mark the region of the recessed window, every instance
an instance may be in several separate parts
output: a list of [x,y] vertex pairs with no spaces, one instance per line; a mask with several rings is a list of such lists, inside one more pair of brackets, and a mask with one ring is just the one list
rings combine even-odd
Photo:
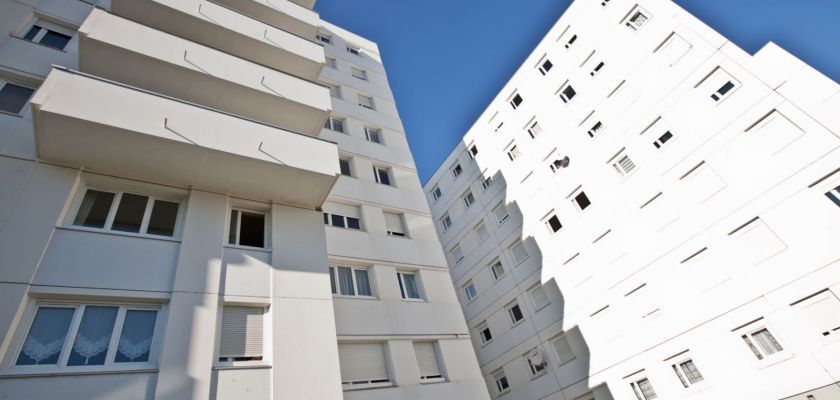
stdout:
[[572,201],[580,211],[585,210],[591,203],[588,197],[584,191],[580,191],[577,195],[575,195]]
[[359,56],[360,54],[360,48],[355,46],[349,45],[346,46],[346,51],[351,54]]
[[597,135],[602,131],[603,131],[604,127],[603,123],[600,121],[598,121],[587,131],[588,135],[592,138],[593,138]]
[[473,195],[471,191],[467,191],[462,197],[463,200],[465,205],[465,208],[469,208],[475,201],[474,195]]
[[637,5],[631,12],[629,16],[625,22],[625,25],[635,31],[641,29],[642,26],[649,20],[650,16],[647,12]]
[[513,161],[521,155],[521,153],[515,144],[509,147],[506,152],[507,156],[509,157],[510,161]]
[[393,385],[390,379],[386,357],[385,343],[338,343],[338,350],[342,387],[347,390],[391,386]]
[[372,128],[366,127],[365,130],[366,139],[371,142],[379,144],[384,144],[383,141],[382,133],[381,129]]
[[479,243],[483,242],[488,236],[489,238],[489,232],[486,226],[483,222],[482,222],[477,225],[474,229],[477,239]]
[[492,176],[487,176],[489,177],[479,177],[479,180],[483,189],[485,191],[492,185],[493,181]]
[[325,225],[334,227],[339,228],[343,228],[355,230],[361,230],[360,218],[356,217],[352,217],[331,213],[323,213]]
[[500,203],[494,208],[493,212],[496,217],[498,223],[501,224],[505,222],[509,217],[509,214],[504,204]]
[[507,378],[503,370],[501,369],[493,373],[493,376],[498,393],[503,393],[507,392],[510,388]]
[[447,212],[440,220],[441,224],[441,225],[444,231],[447,231],[452,225],[452,221],[450,217]]
[[432,190],[432,196],[435,201],[436,201],[442,197],[442,193],[439,187],[438,186],[434,186],[436,187]]
[[402,237],[407,237],[407,231],[405,227],[404,216],[403,214],[383,211],[386,227],[386,233],[391,236]]
[[460,245],[457,245],[451,249],[450,252],[452,256],[453,261],[457,264],[461,262],[464,258],[464,255]]
[[232,209],[231,213],[228,244],[261,248],[265,248],[265,241],[267,228],[266,223],[266,214],[260,212]]
[[487,321],[480,323],[477,328],[482,345],[483,344],[485,344],[491,341],[492,341],[493,337],[491,332],[486,322]]
[[327,119],[327,120],[324,126],[327,129],[342,133],[345,133],[345,118],[331,117]]
[[663,134],[653,142],[653,145],[658,149],[662,147],[668,141],[673,138],[673,135],[671,131],[667,131]]
[[25,106],[34,92],[34,89],[14,84],[1,79],[0,80],[0,111],[18,115],[21,114]]
[[471,145],[469,148],[469,154],[471,158],[473,158],[478,154],[478,150],[476,145]]
[[494,130],[494,133],[496,133],[501,129],[504,124],[504,122],[500,122]]
[[636,396],[640,400],[648,400],[658,398],[648,378],[642,378],[642,379],[629,383]]
[[154,306],[132,305],[45,303],[38,306],[15,364],[17,366],[47,366],[71,369],[78,367],[101,365],[108,366],[118,366],[133,363],[150,363],[155,345],[154,331],[157,321],[159,308]]
[[334,98],[340,99],[342,98],[341,93],[341,87],[338,85],[330,84],[326,84],[328,87],[330,92],[330,96]]
[[719,66],[718,66],[708,75],[701,80],[695,87],[708,94],[713,101],[718,104],[735,93],[740,86],[742,84],[725,70]]
[[520,307],[516,302],[506,307],[508,315],[512,325],[515,325],[524,319],[524,315]]
[[692,360],[688,359],[683,361],[672,364],[671,366],[683,386],[687,388],[704,380],[704,378]]
[[620,154],[617,158],[618,161],[615,161],[611,164],[616,171],[620,176],[625,176],[634,170],[636,167],[633,161],[625,154]]
[[810,296],[793,304],[811,323],[811,329],[808,330],[813,334],[818,334],[822,339],[824,343],[833,342],[840,339],[840,301],[831,290],[827,289]]
[[548,72],[553,66],[552,62],[548,59],[546,59],[539,65],[538,69],[539,71],[542,75],[546,75]]
[[539,135],[541,133],[542,129],[538,122],[539,121],[534,121],[528,128],[527,130],[529,134],[532,139]]
[[352,67],[351,68],[351,72],[352,76],[358,79],[366,81],[368,80],[368,76],[366,71],[358,68]]
[[64,50],[72,38],[74,31],[70,29],[39,19],[34,24],[23,37],[23,39],[60,50]]
[[457,179],[461,174],[464,171],[459,163],[457,164],[455,164],[451,169],[451,170],[453,177]]
[[174,237],[180,204],[178,202],[142,195],[123,192],[109,192],[98,190],[88,189],[85,193],[75,218],[72,224],[79,226],[125,232]]
[[219,348],[219,362],[256,361],[263,360],[264,352],[264,323],[265,307],[223,305],[222,310],[222,324]]
[[539,310],[551,303],[550,302],[543,288],[542,284],[538,283],[527,291],[530,296],[536,310]]
[[545,223],[548,228],[550,232],[555,233],[561,229],[562,225],[559,219],[556,215],[553,215],[547,219]]
[[440,365],[437,354],[435,343],[429,342],[414,342],[414,349],[417,361],[420,374],[420,382],[424,383],[441,382],[445,380]]
[[358,103],[359,105],[363,107],[368,109],[375,110],[374,100],[373,97],[360,94],[357,95]]
[[545,363],[542,354],[536,349],[532,349],[529,353],[525,355],[525,359],[532,377],[537,376],[545,372]]
[[331,289],[332,293],[338,295],[347,296],[373,297],[368,268],[341,266],[329,266]]
[[564,103],[568,103],[571,99],[575,97],[576,93],[576,92],[570,84],[566,84],[565,86],[561,88],[560,93],[560,98],[562,99]]
[[412,299],[417,300],[421,299],[419,287],[417,280],[416,274],[412,272],[397,272],[398,283],[400,288],[401,295],[403,299]]
[[325,63],[327,67],[333,69],[337,69],[337,61],[335,58],[331,57],[325,57]]
[[512,98],[511,97],[510,104],[514,110],[518,108],[522,103],[523,99],[520,94],[516,93]]
[[494,280],[498,280],[504,276],[505,274],[505,270],[500,260],[497,260],[491,264],[490,268],[494,278]]
[[380,184],[389,186],[393,186],[391,182],[390,168],[373,166],[375,181]]
[[576,34],[571,36],[569,40],[568,40],[564,46],[567,50],[568,49],[575,43],[578,38],[579,37]]
[[576,357],[571,347],[565,334],[563,334],[551,340],[552,347],[553,347],[560,361],[560,365],[564,364],[576,358]]
[[332,42],[332,36],[330,35],[321,33],[316,36],[318,40],[326,44],[331,44]]
[[524,245],[521,241],[514,244],[516,245],[511,246],[510,250],[513,257],[517,264],[520,264],[526,260],[529,256],[528,252],[524,249]]
[[605,63],[603,62],[599,62],[596,66],[590,73],[590,75],[594,77],[605,65]]
[[477,291],[472,281],[470,281],[464,286],[464,290],[467,300],[467,301],[471,301],[477,297]]
[[766,327],[762,327],[740,336],[741,338],[750,349],[756,357],[757,359],[762,360],[773,354],[783,351],[783,347],[781,345]]
[[339,159],[340,169],[340,174],[346,176],[351,177],[353,176],[352,171],[352,160],[349,158],[341,158]]
[[734,87],[735,89],[735,84],[731,81],[726,81],[722,86],[711,95],[712,100],[718,101],[725,97],[727,93],[729,93]]
[[552,161],[549,165],[552,172],[556,173],[558,171],[563,168],[568,167],[570,161],[568,156],[564,156],[563,158],[557,158]]

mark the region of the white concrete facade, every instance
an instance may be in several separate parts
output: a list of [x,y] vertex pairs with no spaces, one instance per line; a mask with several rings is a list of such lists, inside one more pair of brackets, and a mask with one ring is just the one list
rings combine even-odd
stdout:
[[575,0],[500,92],[424,187],[491,397],[506,399],[840,399],[840,242],[834,228],[840,219],[840,86],[772,43],[751,56],[668,0]]
[[321,20],[309,0],[2,0],[0,8],[0,216],[0,397],[7,399],[118,399],[482,399],[488,395],[423,193],[376,44]]

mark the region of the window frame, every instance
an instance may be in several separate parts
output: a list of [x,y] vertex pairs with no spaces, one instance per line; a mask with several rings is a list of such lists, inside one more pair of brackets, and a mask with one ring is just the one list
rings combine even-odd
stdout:
[[[592,205],[592,201],[591,200],[582,188],[581,188],[576,191],[570,196],[570,200],[578,212],[582,213]],[[582,196],[586,199],[587,205],[581,205],[581,201],[579,199],[580,196]]]
[[[507,393],[511,391],[510,383],[503,369],[501,368],[492,373],[493,378],[496,385],[497,392],[499,395]],[[504,388],[503,385],[500,381],[504,381]]]
[[666,132],[661,135],[653,142],[653,146],[658,150],[662,149],[666,144],[667,143],[671,141],[675,136],[669,128]]
[[[539,348],[534,348],[524,355],[522,356],[525,360],[529,370],[530,375],[532,379],[544,375],[547,371],[547,364],[544,357],[540,352]],[[541,361],[540,363],[536,363],[536,361]]]
[[[36,16],[24,29],[20,31],[19,39],[49,48],[67,53],[67,48],[76,36],[78,32],[77,30]],[[50,32],[68,37],[67,42],[63,47],[59,48],[46,43],[42,43],[41,40]],[[37,26],[40,30],[31,38],[26,38],[29,36],[29,32]]]
[[[81,186],[74,197],[71,210],[76,210],[72,213],[67,214],[63,226],[70,229],[146,238],[180,241],[183,227],[185,199],[172,195],[164,195],[142,190],[126,190],[104,185],[87,184]],[[75,219],[79,217],[79,213],[85,196],[89,190],[110,193],[114,195],[103,227],[93,227],[75,224]],[[112,230],[114,220],[122,199],[123,194],[127,194],[147,197],[147,200],[139,232]],[[172,236],[152,234],[147,233],[151,215],[154,209],[154,204],[157,200],[172,203],[176,203],[178,207]]]
[[[354,165],[353,161],[353,157],[349,156],[339,156],[340,175],[343,176],[353,178],[355,178]],[[341,162],[345,162],[347,166],[347,174],[344,173]]]
[[[639,168],[632,159],[629,155],[626,150],[623,150],[620,152],[608,162],[613,168],[616,172],[621,178],[625,178],[633,174]],[[622,161],[626,158],[631,165],[629,169],[626,169],[622,163]]]
[[448,212],[447,212],[440,218],[440,222],[444,232],[446,232],[452,227],[453,223],[451,218]]
[[[563,102],[565,104],[569,104],[579,93],[575,91],[573,87],[569,81],[567,81],[558,89],[557,94]],[[571,93],[567,93],[567,91],[571,91]]]
[[0,114],[4,114],[13,116],[22,117],[26,112],[28,108],[27,107],[29,104],[37,89],[30,86],[17,81],[14,81],[0,77],[0,91],[7,85],[15,86],[21,88],[28,89],[32,91],[24,102],[20,109],[16,112],[9,111],[5,110],[0,110]]
[[[385,146],[382,129],[378,128],[365,127],[365,136],[367,141],[373,143]],[[375,140],[372,138],[376,138]]]
[[[269,309],[269,305],[265,304],[256,305],[245,303],[230,303],[220,304],[218,308],[217,329],[217,340],[215,344],[214,355],[214,367],[249,366],[255,366],[270,365],[270,351],[267,345],[271,337],[269,333],[271,324]],[[223,335],[223,326],[224,308],[227,307],[244,307],[258,309],[262,309],[263,341],[263,346],[262,355],[259,360],[221,360],[221,347]]]
[[[324,126],[324,128],[332,131],[341,133],[348,134],[345,126],[346,118],[334,116],[330,116]],[[337,126],[340,126],[341,129],[336,129]],[[338,124],[335,123],[338,122]]]
[[377,110],[374,98],[373,96],[366,95],[361,93],[357,93],[357,101],[359,106],[366,109],[375,111]]
[[[516,263],[518,264],[515,265],[520,265],[526,261],[530,258],[530,254],[525,247],[524,242],[521,241],[517,241],[516,243],[508,247],[509,252],[510,251],[511,255]],[[526,255],[525,256],[522,260],[518,260],[515,254],[514,248],[519,247],[517,246],[521,246]]]
[[[507,272],[504,267],[504,265],[501,260],[501,259],[498,258],[489,264],[489,267],[494,278],[494,282],[498,281],[505,276]],[[497,265],[501,267],[501,274],[497,273],[496,267]]]
[[[495,207],[494,207],[492,211],[498,223],[498,225],[502,225],[503,224],[510,219],[510,214],[507,208],[504,203],[500,203]],[[499,220],[498,213],[495,211],[501,208],[505,209],[505,216]]]
[[[467,303],[470,303],[478,297],[478,293],[473,281],[472,280],[468,280],[463,286],[462,288],[464,291],[466,297]],[[469,291],[471,287],[472,291]]]
[[[407,301],[424,302],[425,298],[422,287],[419,271],[413,271],[400,270],[396,271],[402,300]],[[407,289],[406,291],[405,288],[406,286],[404,278],[406,275],[410,275],[414,276],[414,280],[417,291],[418,297],[408,297]]]
[[[530,288],[527,291],[535,310],[535,312],[538,312],[544,308],[548,307],[552,303],[548,297],[547,293],[546,293],[542,284],[538,282],[538,283],[534,285]],[[538,291],[542,291],[546,303],[542,304],[537,304],[536,300],[534,296],[534,292]]]
[[605,123],[604,125],[602,121],[596,121],[596,122],[587,132],[588,136],[593,139],[599,136],[605,129]]
[[[366,70],[353,66],[351,66],[351,75],[355,78],[364,81],[369,81],[368,75]],[[359,75],[356,75],[358,71]]]
[[433,201],[437,202],[443,195],[443,194],[439,186],[440,185],[435,185],[430,193],[431,193],[433,200]]
[[[794,355],[790,349],[774,332],[778,332],[762,317],[732,331],[743,348],[751,354],[754,360],[761,365],[771,365],[788,359]],[[752,336],[765,329],[777,344],[782,348],[774,353],[767,354],[764,348]]]
[[361,56],[361,48],[355,45],[350,44],[346,44],[346,52],[356,56]]
[[332,69],[337,70],[338,68],[337,64],[338,66],[337,60],[335,57],[325,56],[325,66]]
[[[505,306],[506,314],[507,312],[509,322],[511,323],[511,327],[515,327],[523,322],[526,318],[524,311],[516,299],[513,302],[509,303]],[[516,319],[514,309],[517,309],[520,315],[520,319]]]
[[518,158],[521,156],[521,151],[520,151],[515,143],[513,143],[507,147],[505,151],[510,161],[513,162]]
[[474,195],[471,190],[467,190],[461,197],[464,203],[465,207],[465,209],[469,209],[475,202],[476,200]]
[[[488,237],[489,239],[490,234],[489,230],[483,220],[482,221],[475,225],[473,229],[474,233],[475,231],[477,241],[479,244],[484,242]],[[479,233],[481,229],[482,227],[486,233],[485,234],[483,238]]]
[[540,135],[543,129],[542,128],[539,124],[539,123],[540,122],[535,119],[534,118],[533,122],[529,123],[528,128],[526,129],[529,135],[532,139],[536,139],[536,137]]
[[[226,229],[226,237],[224,243],[225,246],[247,249],[254,249],[269,250],[272,248],[270,232],[271,219],[269,211],[237,206],[235,205],[228,208]],[[240,244],[241,226],[241,220],[243,212],[251,214],[258,214],[263,216],[264,225],[263,234],[263,247],[259,247]],[[232,221],[230,220],[232,211],[238,211],[237,215],[236,228],[235,243],[229,243],[229,237]]]
[[537,68],[540,73],[544,76],[553,68],[553,63],[548,58],[544,56],[538,63],[538,67]]
[[[489,344],[493,341],[494,337],[488,325],[486,319],[476,326],[476,330],[478,331],[478,335],[480,342],[482,346]],[[485,337],[484,333],[485,331],[489,334],[489,339]]]
[[[622,24],[630,28],[635,32],[640,31],[650,20],[653,16],[646,10],[637,4],[627,15]],[[632,21],[638,16],[636,15],[642,15],[645,19],[641,23]]]
[[341,85],[337,84],[329,83],[324,83],[329,89],[331,98],[335,98],[341,100],[343,100],[343,93]]
[[[392,167],[383,166],[374,164],[373,166],[375,182],[380,185],[392,187],[397,187],[393,181]],[[380,175],[383,171],[388,179],[388,183],[383,183]]]
[[[324,225],[328,227],[351,230],[352,231],[364,231],[364,227],[363,223],[362,218],[350,217],[344,215],[327,212],[323,210],[322,214],[324,215]],[[359,225],[358,229],[350,227],[348,219],[354,219],[358,220]],[[333,217],[342,217],[343,226],[338,226],[333,224]]]
[[524,98],[517,92],[519,91],[514,91],[514,92],[510,97],[508,101],[511,106],[514,110],[517,110],[521,105],[524,101]]
[[[577,356],[568,339],[566,332],[563,332],[550,339],[549,342],[559,361],[558,367],[575,360]],[[561,340],[565,341],[568,347],[572,357],[565,360],[557,350],[556,342]]]
[[[690,389],[695,388],[701,385],[705,382],[705,378],[699,370],[694,359],[686,355],[674,361],[670,362],[670,365],[682,385],[686,389]],[[691,378],[686,373],[683,365],[691,362],[700,378],[697,382],[691,382]]]
[[386,234],[391,237],[403,238],[410,239],[407,223],[405,217],[405,213],[383,210],[383,218],[385,214],[391,214],[396,216],[400,221],[400,225],[403,231],[399,232],[389,230],[386,222]]
[[[377,299],[377,291],[373,282],[371,270],[373,268],[366,266],[355,266],[349,265],[329,264],[328,271],[335,283],[336,292],[332,292],[332,286],[331,291],[333,297],[356,299]],[[340,276],[338,272],[338,268],[349,268],[351,271],[351,278],[354,294],[350,295],[340,293]],[[359,295],[359,288],[356,273],[357,270],[365,271],[367,273],[368,281],[368,285],[370,289],[371,295]]]
[[[562,223],[556,213],[552,213],[544,219],[544,224],[548,230],[549,234],[553,235],[560,231],[563,227]],[[554,221],[556,221],[557,228],[555,229],[554,225],[555,225]]]
[[[648,400],[653,399],[658,397],[649,378],[646,376],[632,378],[630,384],[631,388],[636,396],[638,400]],[[648,395],[641,388],[640,383],[646,381],[651,391],[652,397],[648,397]]]
[[319,33],[317,34],[316,35],[316,39],[323,43],[332,45],[333,43],[333,36],[329,34],[323,33]]

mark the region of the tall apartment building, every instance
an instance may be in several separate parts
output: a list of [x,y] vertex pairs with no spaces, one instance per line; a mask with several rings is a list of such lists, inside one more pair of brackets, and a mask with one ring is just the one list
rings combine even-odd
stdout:
[[771,43],[751,56],[668,0],[575,0],[489,105],[425,186],[487,385],[493,397],[505,399],[788,399],[819,400],[840,398],[840,241],[836,232],[840,207],[840,86]]
[[0,88],[0,397],[7,399],[438,399],[487,398],[487,394],[407,143],[376,44],[321,20],[310,0],[2,0],[0,8]]

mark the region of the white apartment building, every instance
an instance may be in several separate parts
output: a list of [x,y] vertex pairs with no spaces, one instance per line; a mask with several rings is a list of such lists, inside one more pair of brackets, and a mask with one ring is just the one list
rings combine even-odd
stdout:
[[575,0],[495,98],[424,187],[426,191],[490,395],[502,399],[786,399],[819,400],[840,398],[840,237],[836,233],[840,207],[840,86],[772,43],[751,56],[668,0]]
[[414,165],[376,44],[321,20],[309,0],[1,0],[0,5],[0,193],[0,399],[484,399],[488,395]]

